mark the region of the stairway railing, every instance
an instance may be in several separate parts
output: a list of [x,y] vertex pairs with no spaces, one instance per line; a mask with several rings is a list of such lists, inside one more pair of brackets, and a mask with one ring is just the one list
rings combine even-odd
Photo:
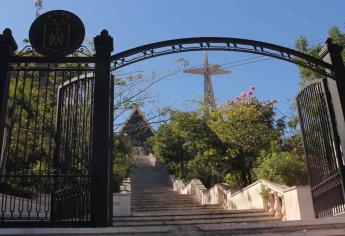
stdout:
[[294,186],[290,187],[265,180],[259,180],[244,188],[236,191],[231,189],[227,184],[217,184],[208,190],[199,179],[192,179],[186,186],[181,179],[175,179],[175,176],[170,175],[170,182],[174,189],[182,194],[192,194],[198,199],[201,204],[206,205],[217,204],[228,210],[262,209],[282,220],[292,220],[313,219],[315,218],[311,195],[309,186]]

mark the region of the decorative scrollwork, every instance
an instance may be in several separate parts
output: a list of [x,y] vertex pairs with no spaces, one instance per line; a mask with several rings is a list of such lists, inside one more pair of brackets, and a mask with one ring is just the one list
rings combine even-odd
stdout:
[[82,55],[87,56],[89,57],[93,55],[93,53],[85,46],[81,46],[74,52],[77,53],[78,53]]
[[28,55],[32,56],[32,54],[37,54],[36,52],[31,45],[28,45],[26,46],[18,52],[15,54],[18,56],[28,56]]
[[[27,45],[21,50],[17,53],[16,52],[16,56],[37,56],[41,55],[37,53],[31,45]],[[76,56],[73,54],[77,53],[77,54],[85,56],[90,57],[93,55],[91,51],[85,46],[80,46],[75,52],[70,55],[71,57]]]
[[321,74],[333,78],[333,74],[331,65],[315,57],[281,46],[253,40],[234,38],[206,37],[201,37],[197,38],[186,38],[164,41],[145,45],[127,50],[113,55],[112,58],[112,71],[140,61],[159,56],[177,53],[195,51],[233,51],[257,54],[282,60],[299,65],[317,72]]

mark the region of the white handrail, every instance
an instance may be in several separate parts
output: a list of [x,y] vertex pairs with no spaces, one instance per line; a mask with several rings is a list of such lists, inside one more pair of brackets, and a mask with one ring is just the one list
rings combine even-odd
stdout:
[[[241,190],[233,191],[229,188],[227,184],[217,184],[208,190],[205,187],[200,180],[196,179],[191,180],[186,186],[181,179],[177,179],[171,175],[170,179],[173,186],[174,190],[184,194],[193,194],[198,199],[200,203],[205,205],[212,204],[222,205],[226,209],[264,209],[269,213],[282,220],[293,220],[305,218],[309,219],[314,218],[313,208],[311,202],[310,190],[308,186],[296,186],[290,187],[262,179],[255,182],[250,185],[245,187]],[[305,202],[301,197],[301,196],[309,200]],[[262,193],[263,187],[266,194]],[[287,207],[289,208],[288,215],[287,212]],[[288,207],[287,205],[287,201],[290,205]],[[295,204],[294,207],[290,204]]]
[[[183,181],[175,178],[174,174],[169,176],[169,181],[174,190],[179,192],[182,194],[191,194],[195,196],[202,205],[214,204],[221,205],[223,208],[231,210],[238,209],[264,209],[269,213],[282,220],[290,220],[313,219],[315,218],[311,194],[309,186],[294,186],[290,187],[285,185],[279,184],[263,179],[257,181],[239,190],[230,189],[229,185],[222,183],[215,185],[208,190],[199,179],[193,179],[187,184],[183,183]],[[155,160],[154,156],[150,155],[151,160]],[[262,190],[267,191],[265,194]]]

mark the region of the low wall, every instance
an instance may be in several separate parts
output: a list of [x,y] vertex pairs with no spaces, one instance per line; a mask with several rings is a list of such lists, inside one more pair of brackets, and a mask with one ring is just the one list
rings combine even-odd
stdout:
[[[174,189],[182,194],[192,194],[196,196],[200,203],[205,205],[212,204],[222,205],[224,209],[233,210],[256,209],[263,209],[280,219],[285,220],[301,220],[314,219],[315,217],[310,189],[309,186],[296,186],[290,187],[278,184],[265,180],[259,180],[244,188],[238,191],[231,190],[227,184],[217,184],[208,190],[205,187],[200,180],[195,179],[191,180],[186,186],[181,180],[175,178],[175,176],[170,176],[170,181]],[[266,194],[262,194],[262,189],[266,189]]]
[[125,179],[120,187],[120,192],[116,193],[113,193],[113,216],[130,216],[131,214],[131,185],[130,178],[126,178],[128,179]]

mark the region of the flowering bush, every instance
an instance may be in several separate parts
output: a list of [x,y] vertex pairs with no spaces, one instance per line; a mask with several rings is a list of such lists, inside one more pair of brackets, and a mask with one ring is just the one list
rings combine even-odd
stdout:
[[[258,101],[252,96],[254,95],[255,87],[251,85],[252,86],[249,86],[247,91],[244,91],[240,93],[240,95],[232,99],[227,99],[225,103],[227,106],[232,105],[238,103],[250,103],[254,101],[254,100]],[[269,99],[269,100],[261,102],[263,104],[268,105],[272,105],[278,102],[277,101],[276,99]]]
[[212,111],[208,120],[208,124],[212,130],[222,142],[226,148],[225,153],[227,161],[228,170],[225,171],[225,181],[234,187],[242,187],[252,183],[252,170],[261,150],[269,148],[271,141],[278,139],[278,134],[275,129],[274,112],[272,105],[273,103],[262,102],[253,96],[255,90],[254,86],[250,86],[248,91],[242,93],[234,99],[228,99],[225,104]]

